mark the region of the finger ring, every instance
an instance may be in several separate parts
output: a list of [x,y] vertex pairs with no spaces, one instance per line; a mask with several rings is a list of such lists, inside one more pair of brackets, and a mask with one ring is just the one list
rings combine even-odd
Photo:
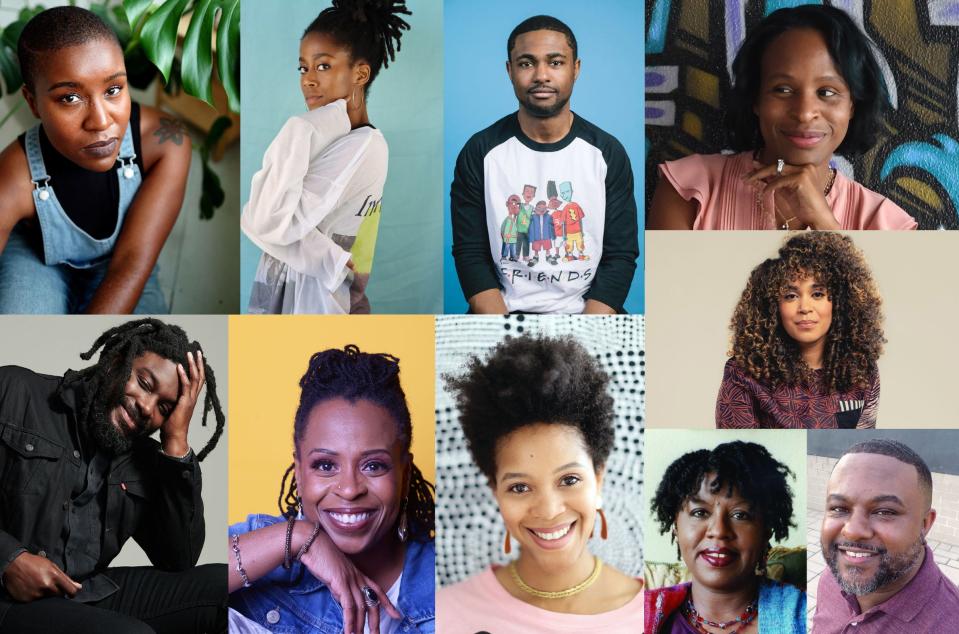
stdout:
[[777,159],[777,164],[776,169],[777,175],[782,175],[785,163],[783,159]]
[[369,586],[363,586],[361,589],[364,599],[364,603],[369,607],[374,607],[378,606],[380,602],[379,598],[373,589]]

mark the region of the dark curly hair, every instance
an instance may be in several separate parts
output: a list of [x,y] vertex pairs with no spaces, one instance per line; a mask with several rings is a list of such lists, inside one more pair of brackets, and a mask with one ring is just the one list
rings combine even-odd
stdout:
[[402,30],[410,30],[410,25],[400,16],[413,14],[406,6],[406,0],[333,0],[331,6],[323,10],[304,31],[303,38],[312,33],[327,34],[342,46],[351,50],[350,63],[362,60],[370,65],[370,78],[364,88],[364,94],[368,94],[370,87],[382,67],[387,67],[401,48]]
[[[341,397],[352,404],[362,399],[384,408],[389,412],[396,424],[399,438],[404,452],[409,452],[412,439],[412,425],[410,413],[400,381],[399,359],[392,355],[364,353],[351,343],[342,350],[331,349],[315,353],[311,358],[306,372],[300,380],[301,394],[294,421],[294,444],[297,449],[305,433],[310,413],[317,404]],[[421,541],[429,541],[435,532],[433,485],[426,480],[414,462],[411,466],[411,478],[403,512],[407,513],[410,535]],[[289,517],[297,515],[297,489],[293,463],[284,472],[278,504],[281,514]]]
[[609,378],[589,352],[571,337],[555,338],[526,335],[519,337],[508,337],[494,347],[485,362],[474,356],[468,361],[466,372],[459,376],[445,375],[446,387],[455,393],[460,422],[474,461],[487,478],[491,486],[495,483],[497,442],[512,432],[529,424],[550,423],[569,425],[580,432],[597,472],[605,464],[614,443],[613,400],[606,390]]
[[865,258],[849,237],[838,233],[811,231],[794,235],[787,239],[777,258],[766,260],[753,270],[731,319],[730,327],[732,334],[730,354],[737,366],[757,381],[775,390],[781,386],[814,385],[818,378],[802,358],[798,344],[786,333],[780,321],[779,304],[783,292],[793,280],[811,277],[824,286],[832,305],[832,321],[826,338],[821,379],[823,388],[828,392],[867,387],[875,375],[877,362],[885,342],[882,326],[881,298]]
[[[97,363],[78,371],[68,370],[58,389],[58,394],[80,385],[87,396],[82,403],[80,415],[84,420],[90,417],[95,405],[95,397],[103,390],[108,390],[110,382],[120,377],[125,380],[130,374],[134,359],[146,352],[152,352],[175,363],[181,364],[189,375],[188,352],[202,352],[202,347],[198,342],[190,340],[182,328],[151,318],[130,321],[110,329],[100,335],[88,351],[79,356],[87,361],[102,348]],[[225,417],[217,394],[215,374],[203,355],[206,392],[203,408],[202,425],[206,426],[208,413],[213,410],[216,421],[216,429],[208,442],[197,454],[197,460],[202,461],[217,444],[225,425]]]
[[814,29],[822,35],[834,64],[850,90],[854,111],[845,137],[837,149],[838,153],[849,156],[862,154],[873,146],[889,102],[888,92],[878,63],[871,49],[871,41],[847,14],[838,8],[822,5],[802,5],[797,7],[780,9],[770,14],[749,32],[737,54],[732,66],[733,81],[726,118],[731,147],[739,151],[755,150],[763,147],[764,143],[754,109],[760,91],[762,58],[770,43],[787,31],[795,29]]
[[795,525],[792,521],[793,510],[792,491],[786,477],[796,477],[788,467],[774,458],[764,446],[752,442],[736,441],[719,445],[711,450],[704,449],[687,453],[671,463],[664,473],[650,506],[662,534],[670,531],[687,500],[697,493],[707,477],[712,476],[708,483],[709,491],[715,494],[725,488],[729,496],[735,489],[762,518],[763,528],[778,541],[784,540]]

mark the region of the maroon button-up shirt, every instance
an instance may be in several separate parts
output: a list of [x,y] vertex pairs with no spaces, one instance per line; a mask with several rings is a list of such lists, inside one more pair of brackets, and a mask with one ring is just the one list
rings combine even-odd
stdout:
[[959,632],[959,590],[939,569],[934,560],[932,550],[927,545],[924,561],[915,577],[900,591],[884,602],[862,613],[856,597],[842,591],[833,575],[827,570],[820,575],[812,630],[812,634],[914,634]]

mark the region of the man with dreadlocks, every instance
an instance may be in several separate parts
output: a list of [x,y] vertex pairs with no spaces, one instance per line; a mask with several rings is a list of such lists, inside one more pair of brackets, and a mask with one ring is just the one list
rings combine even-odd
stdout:
[[382,133],[370,124],[366,103],[370,87],[381,69],[394,60],[403,30],[410,26],[401,16],[410,14],[403,0],[335,0],[309,25],[300,41],[299,63],[300,85],[309,112],[291,117],[268,148],[260,171],[253,176],[250,198],[240,220],[243,231],[263,252],[254,279],[249,306],[250,313],[370,313],[370,306],[365,291],[370,274],[388,162],[387,146]]
[[[64,377],[43,375],[15,366],[0,367],[0,573],[0,632],[59,632],[67,622],[72,633],[225,632],[225,569],[221,564],[195,567],[204,541],[204,521],[199,462],[215,447],[225,423],[212,372],[197,341],[191,342],[182,329],[152,318],[128,322],[104,332],[81,358],[88,361],[100,349],[98,363],[78,371],[68,370]],[[190,423],[203,383],[207,384],[202,423],[212,408],[217,429],[205,447],[196,454],[187,442]],[[108,567],[130,536],[143,548],[155,567]],[[159,442],[148,437],[159,429]]]

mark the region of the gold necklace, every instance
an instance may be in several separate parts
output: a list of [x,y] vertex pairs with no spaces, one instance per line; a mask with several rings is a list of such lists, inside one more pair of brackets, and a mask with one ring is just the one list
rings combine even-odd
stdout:
[[594,584],[599,577],[602,569],[602,562],[598,557],[594,557],[595,562],[593,571],[585,580],[567,589],[558,591],[543,591],[535,589],[525,583],[520,577],[516,565],[516,559],[509,564],[509,571],[512,578],[519,588],[525,592],[539,598],[548,599],[559,599],[569,597],[578,594]]

